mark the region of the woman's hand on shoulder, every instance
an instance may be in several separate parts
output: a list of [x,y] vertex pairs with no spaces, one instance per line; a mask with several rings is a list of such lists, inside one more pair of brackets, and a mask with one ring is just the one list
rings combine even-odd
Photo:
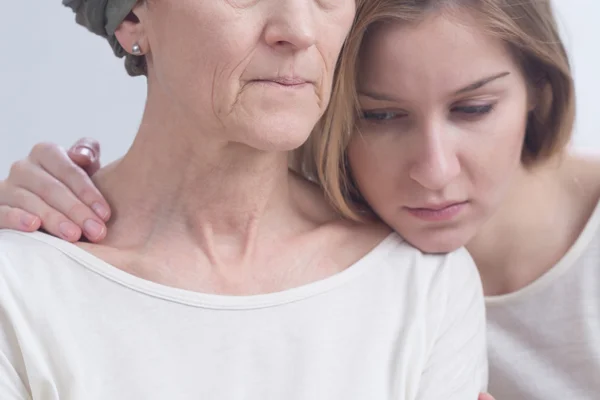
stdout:
[[80,139],[68,151],[53,143],[42,143],[35,145],[27,158],[18,161],[13,164],[8,177],[4,180],[0,180],[0,227],[27,232],[43,229],[50,234],[72,242],[79,241],[83,233],[89,241],[96,242],[101,241],[106,235],[106,222],[110,217],[110,209],[106,201],[95,186],[90,178],[100,167],[100,147],[97,141],[90,139]]

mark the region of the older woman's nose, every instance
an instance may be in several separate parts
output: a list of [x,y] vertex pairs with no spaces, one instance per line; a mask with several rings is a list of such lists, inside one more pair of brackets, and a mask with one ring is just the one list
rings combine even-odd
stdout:
[[419,145],[417,146],[418,150],[413,156],[414,160],[410,168],[410,178],[429,190],[442,190],[456,178],[460,173],[460,164],[454,148],[446,139],[441,131],[421,136]]
[[268,44],[276,49],[287,50],[300,50],[308,48],[315,44],[316,40],[316,9],[313,1],[301,0],[279,0],[274,3],[270,19],[265,30],[265,39]]

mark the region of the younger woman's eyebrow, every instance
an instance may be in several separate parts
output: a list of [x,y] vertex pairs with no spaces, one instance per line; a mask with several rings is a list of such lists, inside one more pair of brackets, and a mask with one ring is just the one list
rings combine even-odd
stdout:
[[464,87],[460,89],[455,92],[456,95],[466,93],[480,88],[493,81],[504,77],[510,75],[510,72],[503,72],[479,80]]
[[[464,87],[456,91],[454,94],[455,95],[463,94],[480,88],[493,81],[504,77],[510,75],[510,72],[506,71],[483,78]],[[375,100],[393,102],[400,102],[400,99],[395,97],[395,96],[382,93],[363,90],[359,90],[357,94],[360,96],[368,97]]]

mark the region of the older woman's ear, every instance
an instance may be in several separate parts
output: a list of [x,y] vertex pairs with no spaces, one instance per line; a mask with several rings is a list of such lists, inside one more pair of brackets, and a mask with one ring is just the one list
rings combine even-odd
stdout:
[[124,50],[131,55],[140,56],[144,55],[149,51],[149,47],[144,28],[145,15],[144,10],[145,6],[143,3],[137,5],[116,29],[114,34],[119,43]]

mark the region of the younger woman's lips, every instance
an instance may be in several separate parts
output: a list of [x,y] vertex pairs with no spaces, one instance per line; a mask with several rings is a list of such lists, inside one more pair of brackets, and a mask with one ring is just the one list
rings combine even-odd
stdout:
[[438,222],[452,220],[460,214],[468,204],[468,202],[460,202],[430,207],[417,208],[407,207],[403,208],[410,214],[415,217],[425,221]]

